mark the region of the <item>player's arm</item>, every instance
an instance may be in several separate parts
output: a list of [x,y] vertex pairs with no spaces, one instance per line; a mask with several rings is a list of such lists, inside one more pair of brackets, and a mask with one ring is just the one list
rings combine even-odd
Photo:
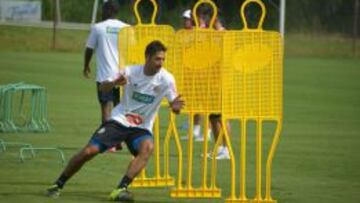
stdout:
[[168,87],[167,91],[166,96],[169,102],[169,106],[174,114],[179,114],[185,103],[184,104],[184,100],[182,100],[181,95],[178,94],[176,90],[175,80],[172,75],[169,79],[170,79],[168,82]]
[[83,73],[84,77],[89,78],[90,76],[91,71],[90,67],[90,63],[93,53],[93,49],[92,49],[88,47],[85,50],[84,58],[84,62]]
[[97,46],[97,31],[98,33],[96,26],[92,26],[90,33],[90,34],[87,40],[86,47],[84,55],[84,60],[83,75],[87,78],[91,77],[90,76],[91,69],[90,68],[90,64],[93,54],[93,53]]
[[116,79],[112,81],[105,81],[101,83],[99,89],[101,90],[99,91],[107,92],[111,91],[115,86],[122,86],[126,84],[127,82],[126,76],[124,74],[120,74],[120,76]]

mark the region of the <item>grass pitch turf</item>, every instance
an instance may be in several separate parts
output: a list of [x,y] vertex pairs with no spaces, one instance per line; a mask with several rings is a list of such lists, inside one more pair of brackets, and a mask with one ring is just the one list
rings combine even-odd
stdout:
[[[284,125],[273,165],[273,197],[281,203],[316,203],[320,202],[339,203],[356,203],[360,201],[360,147],[360,80],[360,59],[296,57],[285,59],[284,76]],[[27,133],[0,133],[0,139],[7,141],[19,141],[31,143],[35,146],[57,146],[63,148],[67,159],[86,143],[100,121],[100,113],[96,99],[95,84],[93,80],[87,80],[82,77],[82,54],[14,52],[0,51],[0,85],[22,81],[36,84],[46,87],[48,91],[48,104],[49,118],[52,128],[50,132],[45,134]],[[46,187],[50,185],[61,171],[62,167],[54,153],[41,153],[34,159],[19,164],[17,147],[12,147],[4,153],[0,153],[0,202],[12,203],[25,201],[30,203],[47,202],[79,203],[100,202],[107,202],[107,196],[122,176],[131,158],[126,150],[120,153],[100,155],[83,168],[68,184],[59,200],[53,200],[44,196]],[[168,189],[134,189],[136,202],[193,202],[194,200],[170,199]],[[226,174],[217,180],[223,189],[223,196],[227,197],[229,193],[229,161],[220,161],[219,174]],[[254,126],[249,124],[250,134],[248,140],[248,154],[255,154]],[[248,177],[248,198],[254,197],[254,178]],[[197,143],[194,160],[194,167],[199,167],[201,146]],[[272,129],[271,124],[265,131],[265,149],[267,149]],[[250,156],[247,168],[250,176],[255,169],[253,156]],[[239,141],[238,126],[233,123],[233,142]],[[194,172],[194,180],[197,185],[201,180],[199,170]],[[162,109],[163,121],[160,129],[164,130],[166,123],[166,111]],[[224,198],[212,200],[195,200],[199,202],[224,202]],[[176,159],[171,157],[172,171],[176,169]],[[172,156],[176,152],[172,142]],[[180,116],[179,124],[186,119]],[[181,130],[181,136],[187,133]],[[186,153],[185,142],[182,143]],[[92,69],[94,75],[95,70],[93,64]]]

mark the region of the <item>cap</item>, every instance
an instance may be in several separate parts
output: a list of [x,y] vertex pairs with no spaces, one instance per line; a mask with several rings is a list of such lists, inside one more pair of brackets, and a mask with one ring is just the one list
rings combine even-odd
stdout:
[[188,9],[184,11],[182,15],[182,17],[189,19],[191,19],[191,11],[192,10]]

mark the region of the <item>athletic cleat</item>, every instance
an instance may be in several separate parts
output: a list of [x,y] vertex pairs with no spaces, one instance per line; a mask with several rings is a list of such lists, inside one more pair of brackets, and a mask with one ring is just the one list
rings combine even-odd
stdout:
[[55,184],[51,186],[47,189],[47,196],[55,199],[59,197],[61,192],[61,188],[57,185]]
[[125,188],[120,188],[113,190],[110,195],[109,198],[110,200],[115,201],[119,201],[130,202],[134,201],[133,194],[130,192]]
[[228,159],[229,161],[230,157],[229,152],[227,151],[221,151],[221,152],[217,154],[216,158],[217,160],[221,160]]

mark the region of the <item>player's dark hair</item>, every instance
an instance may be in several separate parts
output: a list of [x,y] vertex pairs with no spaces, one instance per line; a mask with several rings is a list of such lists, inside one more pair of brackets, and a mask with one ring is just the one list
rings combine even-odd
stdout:
[[103,14],[103,18],[106,19],[112,17],[113,17],[118,13],[119,9],[119,5],[117,1],[113,0],[108,0],[106,1],[105,1],[102,8]]
[[150,56],[150,57],[156,54],[157,52],[162,51],[166,52],[167,50],[167,49],[163,43],[158,40],[155,40],[151,42],[147,45],[145,52],[145,55],[146,57]]

